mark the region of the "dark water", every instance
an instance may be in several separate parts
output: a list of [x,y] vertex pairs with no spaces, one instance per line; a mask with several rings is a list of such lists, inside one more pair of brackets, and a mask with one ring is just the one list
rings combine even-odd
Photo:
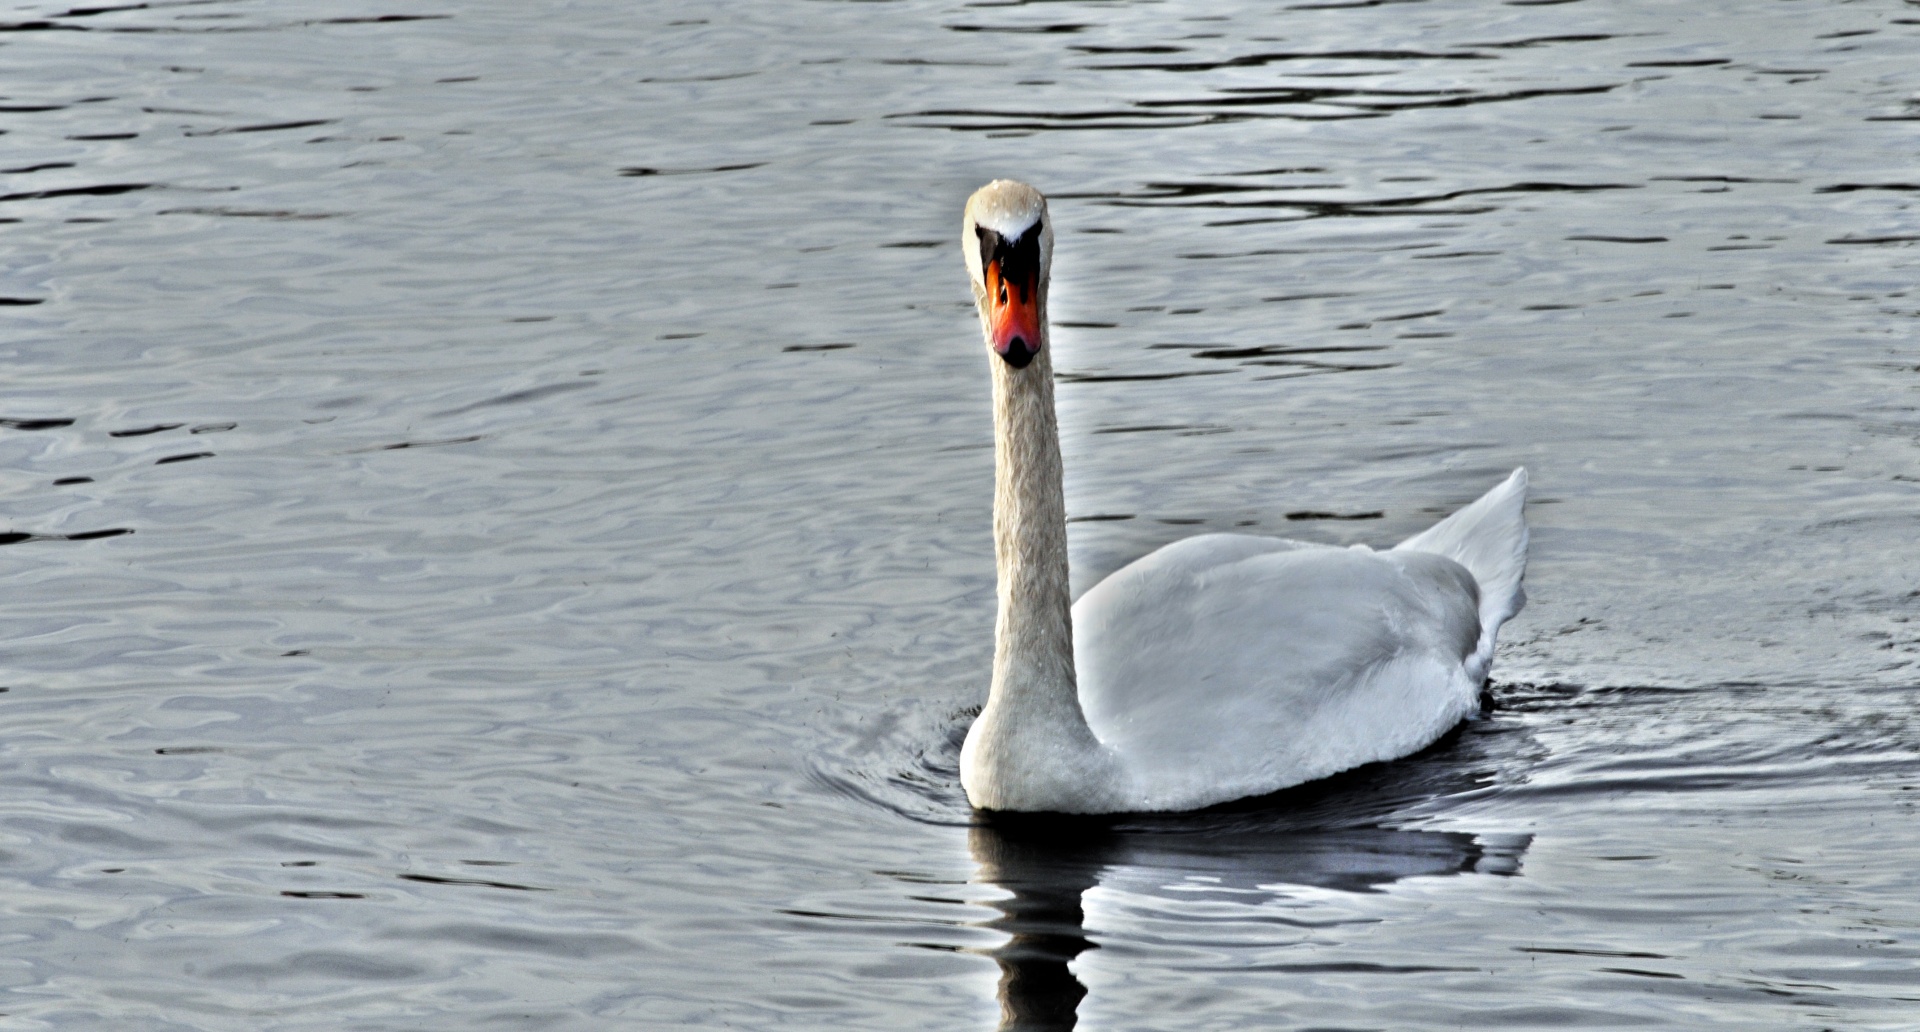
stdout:
[[[1909,2],[691,3],[163,2],[12,7],[0,27],[4,533],[0,718],[0,1024],[72,1029],[925,1028],[1291,1029],[1920,1027],[1920,340],[1920,4]],[[1062,401],[1078,583],[1178,535],[1237,526],[1330,542],[1393,543],[1524,463],[1534,472],[1532,602],[1503,640],[1488,715],[1421,756],[1202,818],[971,826],[955,776],[957,741],[985,689],[992,615],[988,386],[955,238],[965,195],[997,175],[1026,177],[1053,196]]]

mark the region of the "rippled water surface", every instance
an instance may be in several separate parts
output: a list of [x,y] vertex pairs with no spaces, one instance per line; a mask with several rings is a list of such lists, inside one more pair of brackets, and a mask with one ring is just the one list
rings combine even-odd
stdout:
[[[15,4],[0,21],[0,349],[8,375],[0,417],[0,641],[0,1023],[10,1028],[277,1029],[668,1028],[994,1029],[1850,1028],[1920,1027],[1920,285],[1920,3],[1666,2],[511,2],[157,0],[119,5]],[[1486,716],[1420,756],[1202,817],[972,825],[956,780],[957,742],[985,690],[993,615],[988,378],[955,241],[965,195],[1001,174],[1046,188],[1059,232],[1054,311],[1077,586],[1176,536],[1232,526],[1329,542],[1394,543],[1524,464],[1533,472],[1531,605],[1505,632]]]

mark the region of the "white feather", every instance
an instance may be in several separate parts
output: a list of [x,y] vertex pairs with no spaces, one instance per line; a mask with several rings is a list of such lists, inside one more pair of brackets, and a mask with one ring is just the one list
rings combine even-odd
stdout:
[[1486,667],[1476,659],[1483,636],[1481,592],[1470,569],[1446,556],[1410,549],[1378,552],[1251,536],[1218,534],[1182,540],[1129,565],[1092,588],[1072,608],[1080,707],[1096,737],[1121,760],[1130,789],[1127,810],[1182,810],[1279,790],[1368,763],[1396,758],[1424,748],[1475,710]]

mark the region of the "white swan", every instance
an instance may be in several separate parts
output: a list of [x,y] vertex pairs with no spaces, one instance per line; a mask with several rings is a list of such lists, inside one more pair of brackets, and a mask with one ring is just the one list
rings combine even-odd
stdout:
[[996,486],[993,526],[998,572],[996,647],[989,699],[966,736],[961,756],[961,782],[973,807],[990,810],[1096,813],[1184,810],[1266,793],[1424,748],[1472,712],[1489,668],[1499,626],[1521,608],[1526,545],[1524,469],[1445,521],[1385,552],[1236,534],[1208,534],[1173,543],[1117,571],[1070,605],[1066,525],[1045,306],[1053,238],[1043,195],[1026,184],[1000,179],[976,191],[966,206],[962,242],[991,357],[995,420]]

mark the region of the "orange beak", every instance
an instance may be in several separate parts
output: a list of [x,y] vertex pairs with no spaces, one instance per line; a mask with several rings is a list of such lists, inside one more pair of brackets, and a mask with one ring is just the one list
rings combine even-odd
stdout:
[[996,354],[1014,368],[1025,368],[1041,348],[1040,317],[1038,309],[1037,273],[1026,277],[1008,277],[1001,261],[996,258],[986,263],[985,274],[991,345]]

